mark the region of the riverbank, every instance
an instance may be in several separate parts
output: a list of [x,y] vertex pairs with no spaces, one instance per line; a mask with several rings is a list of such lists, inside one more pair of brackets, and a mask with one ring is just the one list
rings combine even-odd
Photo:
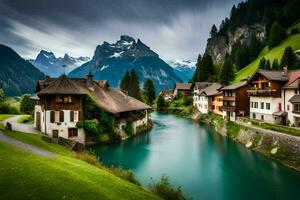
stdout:
[[211,125],[218,133],[235,141],[242,144],[247,148],[251,149],[260,153],[267,157],[278,161],[286,166],[294,169],[300,172],[300,137],[295,136],[283,133],[262,128],[254,126],[250,123],[246,123],[241,121],[235,122],[229,122],[225,120],[220,116],[215,115],[211,113],[201,120]]

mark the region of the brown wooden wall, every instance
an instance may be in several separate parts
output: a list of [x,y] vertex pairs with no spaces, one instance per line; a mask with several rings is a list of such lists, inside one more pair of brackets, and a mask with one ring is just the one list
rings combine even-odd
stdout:
[[248,90],[251,88],[247,85],[246,85],[242,87],[237,89],[235,92],[236,92],[235,97],[236,111],[245,111],[245,114],[248,115],[249,113],[249,109],[250,99],[247,93],[247,89]]
[[71,103],[67,103],[59,102],[56,101],[56,95],[42,95],[44,96],[40,97],[40,104],[41,104],[43,109],[48,110],[58,110],[56,111],[63,110],[82,110],[82,108],[83,96],[79,95],[67,95],[71,97],[72,101]]

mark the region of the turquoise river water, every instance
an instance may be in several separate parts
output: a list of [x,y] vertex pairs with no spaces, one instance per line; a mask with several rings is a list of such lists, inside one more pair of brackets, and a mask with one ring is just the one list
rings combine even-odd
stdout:
[[130,139],[120,144],[98,146],[93,148],[104,164],[111,165],[120,165],[126,169],[132,169],[137,177],[145,186],[151,182],[151,178],[157,180],[164,174],[168,176],[171,183],[176,186],[181,186],[184,193],[195,200],[202,199],[209,200],[222,199],[226,200],[289,199],[300,199],[300,173],[296,172],[245,147],[217,134],[209,126],[193,122],[193,121],[173,115],[154,112],[152,118],[154,125],[153,129],[149,132]]

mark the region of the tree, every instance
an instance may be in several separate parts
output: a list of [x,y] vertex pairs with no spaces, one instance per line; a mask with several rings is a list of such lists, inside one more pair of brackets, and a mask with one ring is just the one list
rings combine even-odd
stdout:
[[215,75],[215,72],[213,62],[211,56],[207,54],[204,54],[203,58],[199,61],[200,55],[198,58],[196,66],[197,68],[195,75],[193,78],[193,81],[198,82],[206,81],[211,80],[212,80]]
[[249,64],[249,62],[250,58],[249,60],[248,46],[245,44],[243,44],[238,46],[234,57],[235,63],[237,67],[238,71],[239,70],[243,68]]
[[230,82],[234,80],[235,76],[234,68],[232,64],[229,59],[226,59],[221,69],[221,71],[219,77],[220,83],[225,84],[223,85],[228,85]]
[[146,100],[146,102],[150,105],[152,105],[154,101],[156,98],[155,88],[153,83],[151,79],[147,79],[144,83],[144,89],[143,87],[144,92],[144,96]]
[[157,109],[158,111],[162,111],[165,110],[167,105],[165,101],[163,96],[161,95],[160,94],[157,100]]
[[121,79],[120,88],[123,90],[128,91],[129,88],[130,76],[128,71],[126,71],[126,72],[122,80]]
[[261,69],[265,69],[266,61],[266,59],[264,57],[260,59],[259,68]]
[[30,99],[30,96],[28,95],[24,95],[21,101],[20,106],[20,110],[22,113],[31,114],[33,113],[34,109],[34,101]]
[[129,88],[128,93],[129,91],[129,95],[139,100],[142,100],[141,95],[141,93],[139,85],[139,81],[136,73],[134,69],[132,69],[130,73],[130,77]]
[[210,33],[211,37],[215,37],[216,36],[218,31],[216,26],[214,25],[216,24],[214,24],[211,29]]
[[270,60],[267,60],[265,65],[265,69],[269,69],[267,70],[271,69],[271,67]]
[[200,64],[202,59],[201,53],[200,55],[199,53],[196,64],[196,69],[192,78],[192,82],[197,82],[199,78],[200,72],[199,73],[200,68]]
[[291,69],[291,68],[295,62],[296,62],[297,58],[291,46],[289,46],[285,48],[284,53],[282,57],[280,66],[282,67],[286,66]]
[[280,68],[279,64],[278,59],[274,59],[273,62],[272,66],[272,70],[279,70]]
[[275,21],[272,25],[269,37],[268,44],[269,49],[271,49],[279,45],[284,38],[285,40],[286,35],[285,30],[276,22]]

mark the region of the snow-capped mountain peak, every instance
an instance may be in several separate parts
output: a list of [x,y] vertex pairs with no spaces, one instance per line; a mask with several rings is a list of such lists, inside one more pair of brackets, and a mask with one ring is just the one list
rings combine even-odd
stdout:
[[178,59],[176,60],[172,60],[167,63],[172,67],[173,67],[174,71],[178,77],[179,76],[185,82],[189,81],[192,77],[195,71],[196,67],[196,63],[195,61],[183,60]]

